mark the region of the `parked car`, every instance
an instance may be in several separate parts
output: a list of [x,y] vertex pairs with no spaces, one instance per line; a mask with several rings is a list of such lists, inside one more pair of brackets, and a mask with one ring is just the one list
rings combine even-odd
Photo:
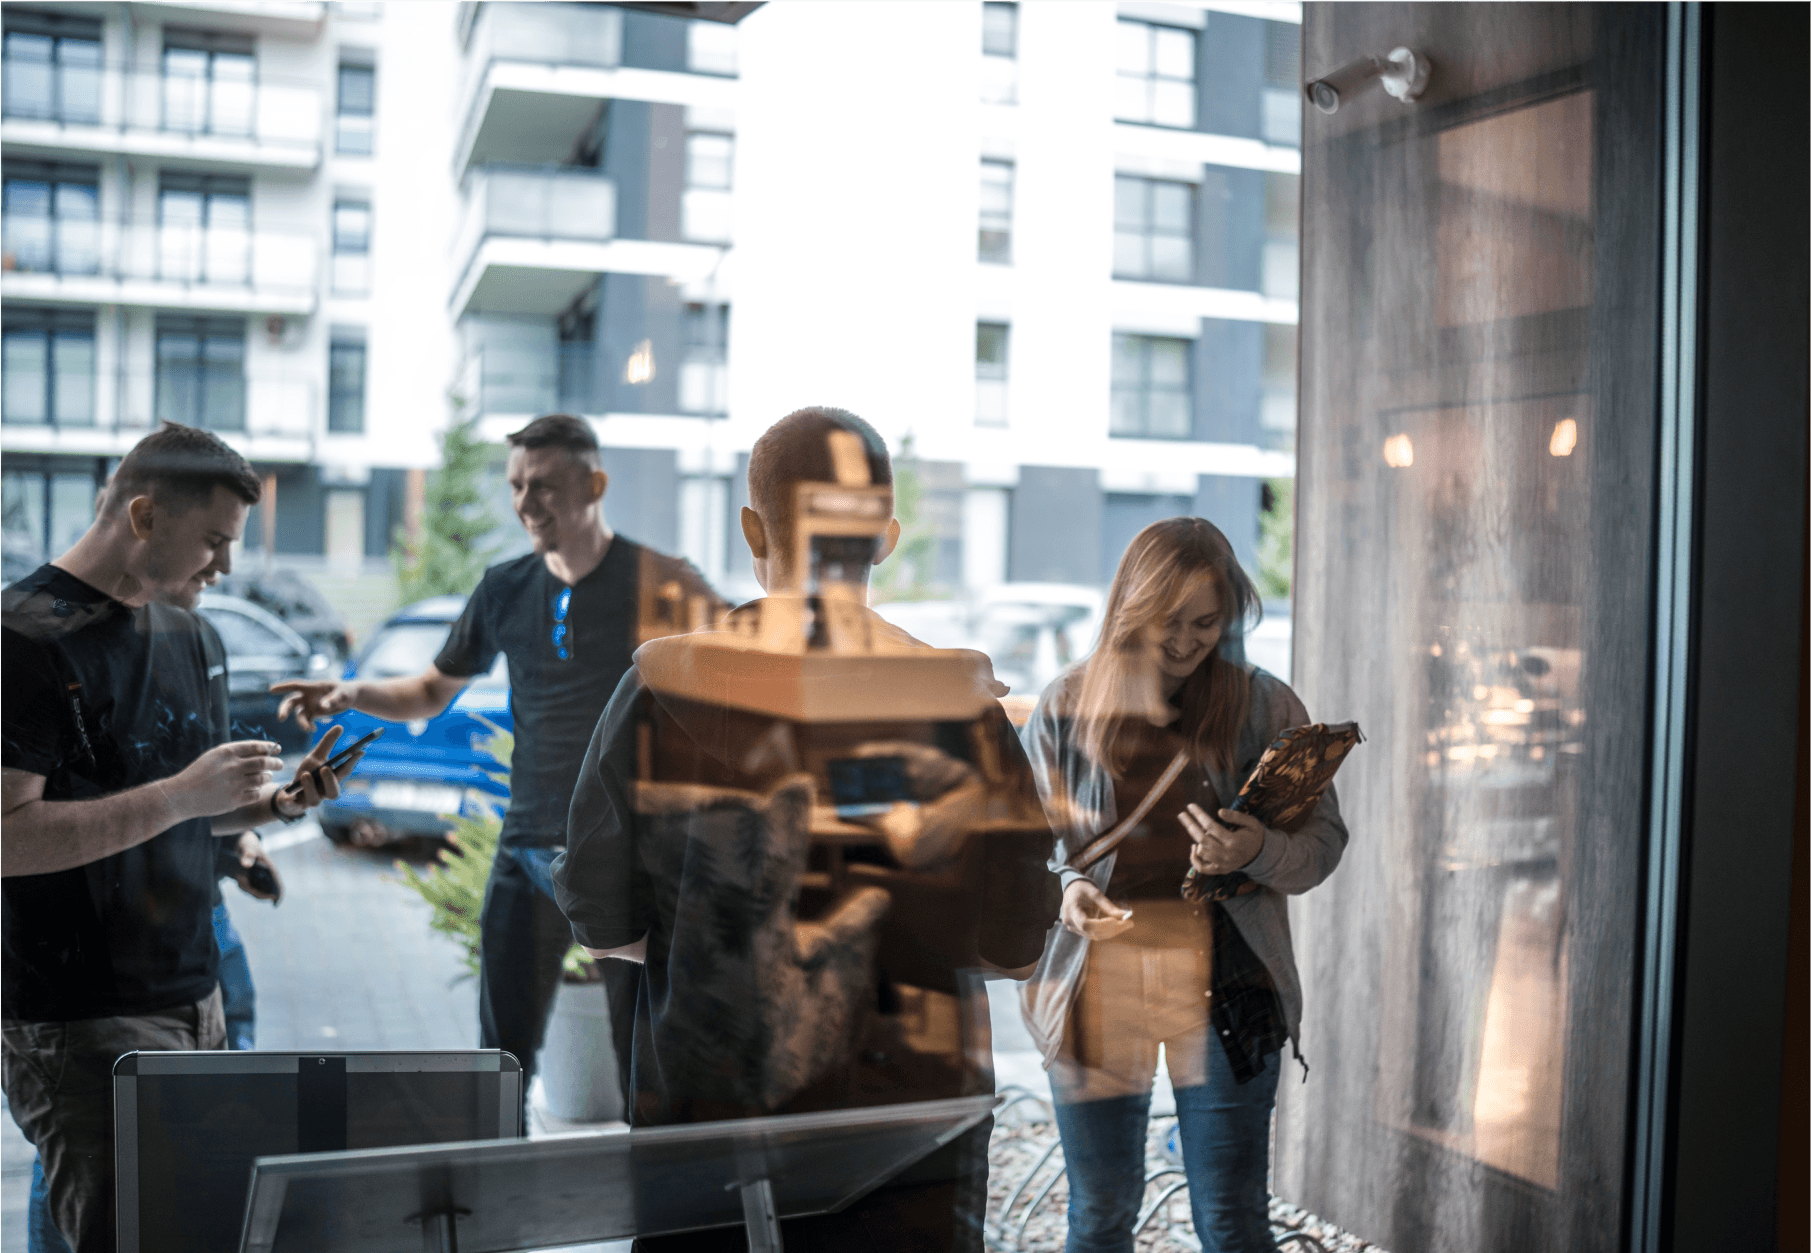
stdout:
[[269,691],[270,685],[279,681],[328,677],[333,659],[312,647],[308,641],[274,615],[242,598],[211,591],[202,595],[197,610],[218,632],[228,654],[229,708],[233,739],[266,739],[282,744],[286,752],[305,748],[310,736],[292,720],[279,723],[277,717],[282,697]]
[[[372,744],[338,799],[324,803],[318,812],[324,832],[335,842],[375,845],[401,838],[444,835],[453,826],[449,816],[502,802],[508,790],[489,776],[502,768],[478,746],[497,730],[512,731],[507,665],[500,653],[491,672],[474,680],[440,716],[398,725],[352,711],[316,724],[322,735],[333,725],[344,725],[341,742],[346,745],[382,725],[387,733]],[[410,605],[388,618],[343,672],[343,677],[379,680],[419,674],[433,662],[465,604],[464,596],[441,596]]]
[[324,595],[302,575],[291,569],[274,567],[236,571],[222,578],[216,586],[218,592],[243,598],[273,614],[311,642],[314,649],[330,656],[336,663],[344,661],[352,652],[352,641],[344,622]]

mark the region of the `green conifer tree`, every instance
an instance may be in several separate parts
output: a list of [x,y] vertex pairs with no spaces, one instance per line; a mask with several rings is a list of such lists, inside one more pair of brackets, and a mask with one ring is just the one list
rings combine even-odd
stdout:
[[463,400],[454,397],[454,419],[442,435],[441,466],[429,476],[426,486],[420,537],[413,541],[400,527],[393,540],[391,553],[403,604],[438,595],[471,593],[497,550],[484,542],[498,527],[498,521],[485,505],[482,486],[488,448],[477,432],[476,415],[465,417]]

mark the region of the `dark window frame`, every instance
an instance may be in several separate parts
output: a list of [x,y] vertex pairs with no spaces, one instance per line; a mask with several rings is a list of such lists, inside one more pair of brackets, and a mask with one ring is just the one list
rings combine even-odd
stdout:
[[[41,420],[6,411],[4,401],[8,389],[0,389],[0,423],[52,428],[91,429],[95,428],[96,376],[94,372],[97,318],[93,312],[49,306],[15,305],[8,306],[0,323],[0,346],[26,337],[39,341],[42,346],[40,360]],[[60,415],[59,390],[66,373],[57,366],[60,341],[80,341],[85,343],[90,368],[86,376],[88,389],[86,421],[64,421]],[[0,357],[4,356],[4,348],[0,347]]]
[[[365,407],[369,360],[367,340],[362,333],[339,330],[332,333],[329,348],[328,381],[328,432],[332,434],[362,434],[365,430]],[[354,358],[356,362],[357,381],[354,387],[344,376]]]
[[[1111,392],[1113,401],[1109,419],[1109,437],[1180,441],[1194,440],[1197,420],[1194,392],[1195,360],[1195,342],[1186,338],[1114,331],[1113,340]],[[1185,364],[1184,379],[1179,388],[1152,386],[1152,350],[1159,343],[1181,345]],[[1182,396],[1188,415],[1187,431],[1179,433],[1152,432],[1151,398],[1158,393]],[[1138,350],[1138,378],[1126,381],[1118,372],[1121,343],[1134,344]],[[1120,397],[1125,395],[1137,396],[1137,429],[1119,429]]]
[[[176,315],[160,315],[156,320],[153,339],[155,370],[154,404],[157,418],[217,431],[244,432],[247,419],[247,385],[245,376],[247,324],[243,318]],[[217,394],[208,384],[231,380],[232,412],[215,412],[210,409],[210,398]],[[188,368],[175,370],[175,363],[186,360],[165,352],[167,342],[183,338],[195,340],[195,352],[187,358]],[[210,363],[210,350],[236,344],[235,371],[230,374]],[[191,402],[182,412],[172,412],[171,400],[183,374],[190,374]]]
[[[1136,25],[1144,28],[1149,47],[1150,69],[1134,75],[1115,64],[1115,81],[1122,79],[1138,79],[1143,83],[1144,111],[1148,116],[1137,118],[1120,116],[1116,100],[1113,120],[1118,124],[1150,126],[1170,130],[1198,130],[1201,122],[1201,84],[1200,63],[1202,31],[1191,27],[1122,16],[1117,18],[1117,25]],[[1155,45],[1159,31],[1172,31],[1188,36],[1191,43],[1190,72],[1186,80],[1159,73],[1156,66]],[[1154,85],[1158,83],[1186,83],[1189,92],[1191,119],[1186,125],[1155,120]]]
[[988,209],[983,202],[978,211],[977,240],[977,259],[983,262],[997,264],[1011,264],[1013,227],[1016,204],[1016,161],[983,156],[980,161],[981,168],[979,185],[984,196],[990,185],[987,179],[987,170],[992,167],[1006,171],[1004,181],[1006,207],[1003,213]]
[[[368,156],[374,153],[375,125],[375,65],[342,60],[336,71],[335,152],[341,155]],[[368,102],[362,105],[348,102],[347,79],[349,73],[355,77],[363,75],[368,83]],[[349,119],[359,119],[362,124],[347,125]]]
[[[1200,276],[1199,219],[1200,190],[1198,185],[1182,180],[1116,172],[1114,230],[1116,242],[1113,275],[1115,279],[1183,285],[1196,285]],[[1181,187],[1187,196],[1187,208],[1184,217],[1185,227],[1181,232],[1158,228],[1154,207],[1158,187]],[[1153,259],[1153,240],[1159,238],[1183,240],[1187,246],[1187,263],[1185,276],[1177,277],[1156,274]],[[1119,216],[1119,185],[1123,182],[1141,183],[1141,217],[1132,230]],[[1119,269],[1117,242],[1119,235],[1137,234],[1141,239],[1142,272],[1136,272]]]
[[[3,223],[10,268],[57,274],[90,274],[99,273],[99,165],[8,159],[0,169],[0,219]],[[44,259],[41,265],[29,264],[36,258],[20,256],[21,223],[29,219],[44,223]],[[42,184],[44,213],[26,212],[15,203],[19,187]],[[89,193],[85,200],[93,208],[90,214],[64,212],[63,188],[82,188]],[[70,235],[70,247],[65,247],[65,234]]]
[[[0,109],[4,116],[97,126],[101,121],[99,103],[101,75],[104,71],[104,46],[102,22],[87,18],[8,6],[4,12],[3,31],[0,35],[0,59],[5,62],[8,89]],[[31,107],[16,90],[18,84],[29,82],[29,66],[49,67],[49,97],[41,107]],[[94,99],[93,108],[72,109],[68,90],[72,76],[79,74],[92,80],[82,96]],[[45,58],[23,54],[24,40],[49,40],[49,57]],[[77,55],[70,57],[80,45],[84,49]]]

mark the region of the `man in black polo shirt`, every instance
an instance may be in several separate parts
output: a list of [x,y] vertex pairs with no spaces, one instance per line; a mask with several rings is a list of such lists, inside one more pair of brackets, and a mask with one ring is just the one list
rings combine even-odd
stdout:
[[338,790],[338,775],[320,768],[331,745],[325,742],[301,764],[299,797],[277,793],[278,745],[259,740],[229,743],[225,650],[211,626],[192,611],[202,590],[230,568],[230,550],[261,487],[245,460],[207,432],[166,424],[124,457],[93,525],[70,551],[7,588],[0,600],[0,664],[4,685],[0,740],[0,817],[5,849],[0,895],[5,964],[0,986],[4,1087],[12,1115],[40,1155],[55,1224],[77,1253],[113,1249],[112,1065],[126,1051],[225,1047],[211,901],[219,866],[228,866],[249,892],[252,867],[270,867],[252,827],[295,818]]
[[[599,717],[641,642],[716,621],[725,606],[688,562],[655,552],[611,532],[601,508],[608,481],[590,425],[576,417],[548,414],[511,435],[507,473],[516,512],[534,543],[534,553],[489,567],[433,665],[420,675],[386,681],[291,682],[272,689],[291,692],[281,709],[304,723],[351,708],[395,722],[437,716],[502,652],[508,659],[515,743],[509,805],[483,908],[480,995],[481,1044],[513,1052],[531,1078],[571,934],[553,898],[549,867],[564,845],[567,813],[579,769]],[[612,962],[604,967],[622,1071],[626,1077],[637,973]]]

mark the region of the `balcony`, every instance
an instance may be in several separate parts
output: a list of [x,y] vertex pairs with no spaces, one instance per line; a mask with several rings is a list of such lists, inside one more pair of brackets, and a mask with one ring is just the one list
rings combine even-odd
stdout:
[[595,348],[589,343],[562,342],[548,346],[551,351],[524,351],[519,348],[483,346],[475,352],[467,367],[470,376],[476,379],[479,411],[486,415],[535,415],[549,412],[598,413],[595,381]]
[[0,141],[11,155],[117,154],[176,160],[221,170],[313,170],[321,160],[321,93],[312,85],[265,79],[239,79],[129,70],[114,66],[53,63],[13,55],[0,63],[4,84],[0,115]]
[[302,316],[313,312],[317,303],[317,242],[311,235],[244,229],[205,229],[184,225],[159,226],[12,213],[0,220],[0,298]]
[[154,371],[114,371],[73,378],[65,372],[47,381],[42,368],[9,352],[7,385],[0,409],[0,449],[6,452],[57,453],[90,456],[120,456],[165,418],[213,430],[244,455],[262,461],[305,461],[311,459],[325,422],[319,383],[308,378],[244,372],[243,362],[182,364]]

